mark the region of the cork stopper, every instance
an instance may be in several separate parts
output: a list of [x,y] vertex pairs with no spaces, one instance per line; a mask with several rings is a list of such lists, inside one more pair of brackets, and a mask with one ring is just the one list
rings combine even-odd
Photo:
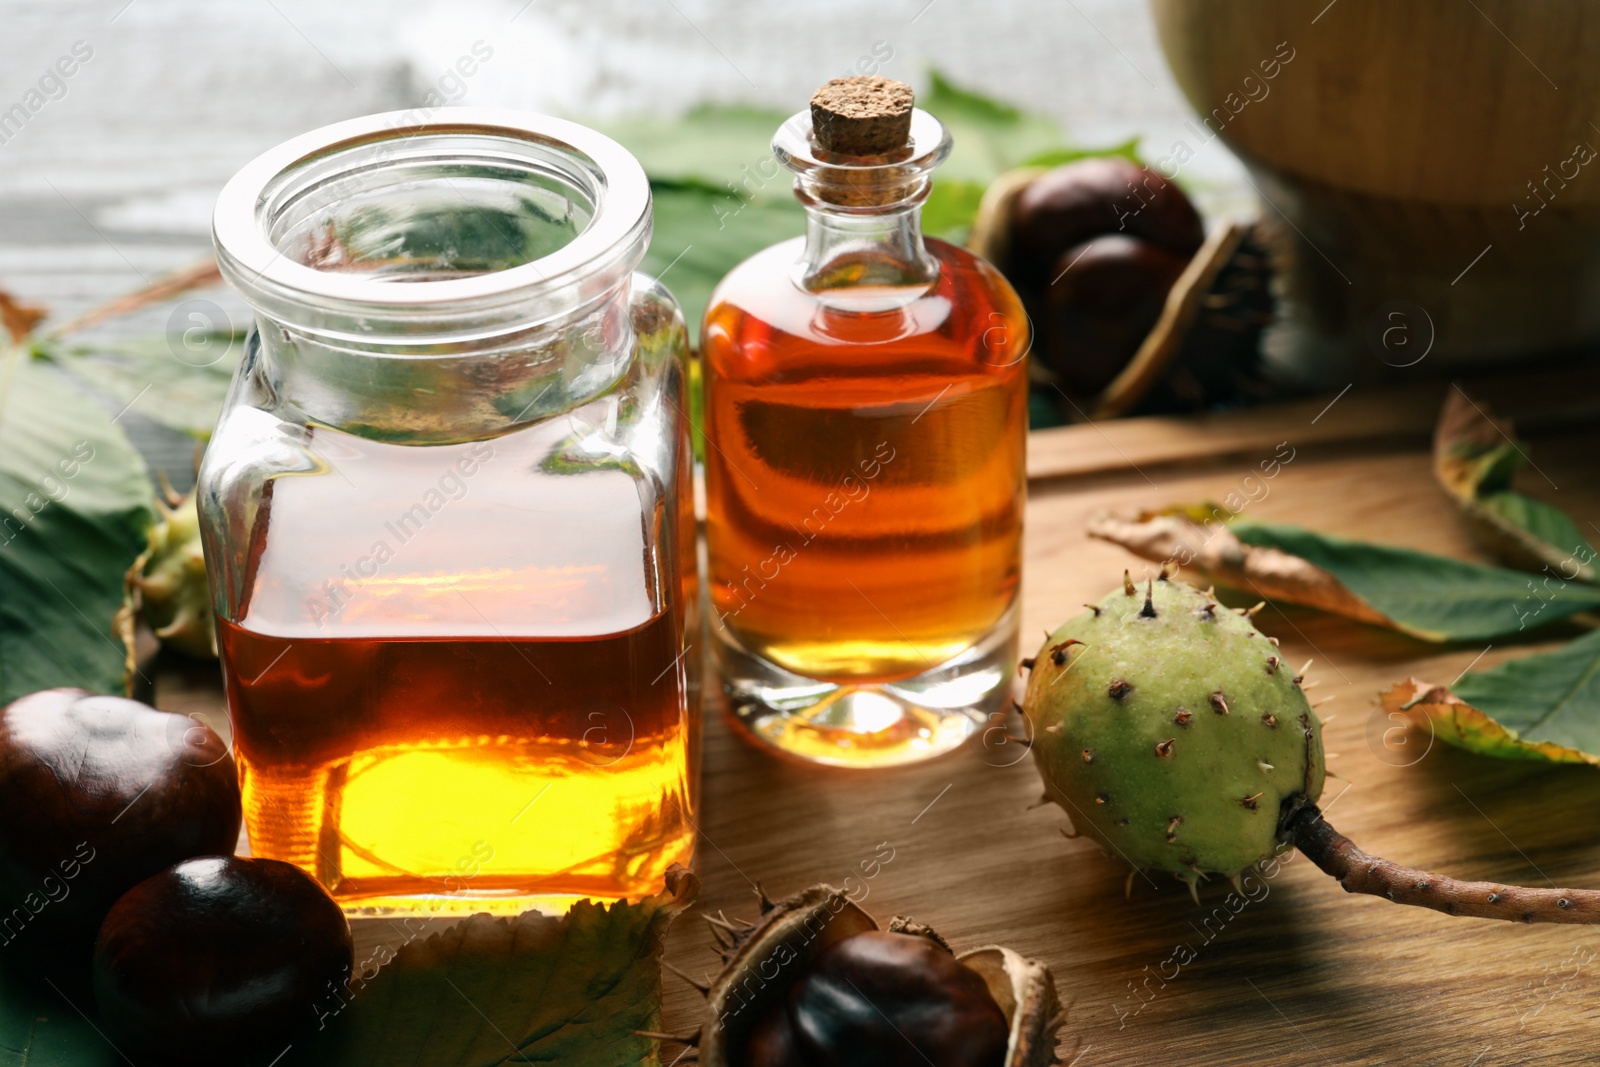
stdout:
[[817,90],[810,102],[813,130],[818,146],[829,152],[852,156],[882,155],[904,147],[909,143],[915,93],[909,85],[880,76],[850,76],[830,80]]

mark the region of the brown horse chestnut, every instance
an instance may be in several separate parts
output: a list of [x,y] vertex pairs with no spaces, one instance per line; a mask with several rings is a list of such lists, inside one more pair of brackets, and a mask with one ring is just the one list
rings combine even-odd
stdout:
[[1029,183],[1016,197],[1010,212],[1010,274],[1021,289],[1046,285],[1054,276],[1051,269],[1065,250],[1097,235],[1121,234],[1147,240],[1183,256],[1192,256],[1204,241],[1203,221],[1182,190],[1156,173],[1120,157],[1099,157],[1081,160],[1052,169]]
[[[789,988],[787,998],[758,1025],[752,1043],[791,1044],[797,1057],[777,1063],[824,1067],[1004,1067],[1010,1026],[981,976],[960,964],[948,950],[927,936],[866,930],[825,947]],[[757,1058],[758,1047],[747,1052],[748,1067],[773,1067],[773,1061]]]
[[1189,258],[1153,242],[1122,234],[1098,236],[1062,252],[1053,268],[1055,273],[1046,281],[1039,320],[1035,323],[1041,342],[1035,350],[1039,358],[1059,375],[1062,386],[1069,394],[1093,396],[1109,385],[1135,354],[1161,314],[1168,293],[1189,262]]
[[265,1064],[274,1060],[318,1022],[317,1004],[346,983],[354,957],[350,930],[341,909],[309,875],[284,861],[219,856],[187,860],[140,883],[120,898],[107,915],[94,952],[94,997],[112,1041],[167,1061],[215,1064]]
[[184,716],[157,711],[136,701],[58,688],[20,698],[0,711],[0,884],[0,944],[17,943],[18,952],[4,958],[27,964],[51,980],[83,986],[96,933],[108,909],[130,886],[190,856],[233,852],[239,832],[241,809],[236,769],[224,741],[204,724]]
[[894,918],[885,931],[840,888],[818,884],[776,902],[760,894],[761,917],[755,922],[709,918],[722,953],[723,969],[705,986],[706,1016],[698,1031],[676,1039],[696,1046],[701,1067],[1026,1067],[1051,1062],[1062,1018],[1049,969],[1001,946],[986,946],[955,955],[932,929],[909,919]]

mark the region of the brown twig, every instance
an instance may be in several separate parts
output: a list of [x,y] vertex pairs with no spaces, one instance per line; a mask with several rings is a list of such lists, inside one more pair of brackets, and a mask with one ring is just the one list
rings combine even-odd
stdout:
[[1324,872],[1337,879],[1344,890],[1381,896],[1397,903],[1429,908],[1448,914],[1530,923],[1539,922],[1578,924],[1600,923],[1600,892],[1592,890],[1538,889],[1487,882],[1467,882],[1400,865],[1364,852],[1327,822],[1315,804],[1306,802],[1290,820],[1287,828],[1296,847]]
[[163,303],[194,289],[211,287],[221,282],[222,278],[215,257],[209,257],[204,260],[158,279],[152,284],[93,308],[74,319],[51,329],[47,336],[53,340],[119,316],[125,315],[153,305]]

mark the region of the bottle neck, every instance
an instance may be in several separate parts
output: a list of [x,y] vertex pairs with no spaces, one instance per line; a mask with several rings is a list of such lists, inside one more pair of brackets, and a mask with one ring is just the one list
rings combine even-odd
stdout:
[[809,193],[802,183],[797,183],[797,196],[805,207],[807,218],[805,248],[795,276],[796,283],[810,293],[842,295],[844,289],[863,296],[875,292],[915,290],[919,294],[939,278],[939,263],[926,249],[921,227],[921,205],[927,195],[927,181],[921,181],[905,198],[869,207],[842,206]]

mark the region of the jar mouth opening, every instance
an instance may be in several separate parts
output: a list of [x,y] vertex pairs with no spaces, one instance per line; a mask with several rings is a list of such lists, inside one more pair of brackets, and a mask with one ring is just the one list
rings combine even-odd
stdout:
[[257,157],[230,180],[218,200],[213,231],[223,272],[258,308],[297,301],[332,311],[484,308],[572,289],[593,291],[592,282],[625,278],[641,260],[650,230],[650,191],[642,166],[611,138],[562,119],[501,109],[453,108],[432,121],[417,123],[412,112],[392,112],[342,122],[299,136]]

